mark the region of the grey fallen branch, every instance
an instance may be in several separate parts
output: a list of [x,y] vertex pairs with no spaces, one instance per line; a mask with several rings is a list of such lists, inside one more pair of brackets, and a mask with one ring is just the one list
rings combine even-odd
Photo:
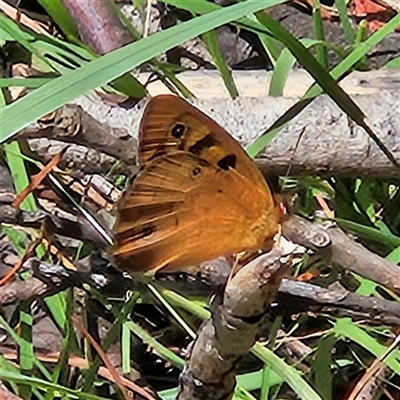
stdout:
[[[286,126],[259,155],[257,162],[261,169],[268,174],[289,175],[303,175],[316,173],[389,178],[400,177],[400,169],[389,162],[385,156],[363,129],[355,125],[335,104],[328,96],[320,96]],[[128,165],[133,165],[136,160],[136,143],[128,133],[136,138],[144,101],[129,110],[119,107],[111,108],[98,97],[77,99],[83,110],[73,105],[66,106],[57,111],[45,124],[35,124],[19,133],[20,137],[34,138],[47,138],[81,145],[116,158]],[[296,99],[278,98],[265,96],[255,98],[242,96],[234,101],[223,98],[197,100],[193,103],[216,120],[238,139],[243,146],[247,146],[257,138],[294,104]],[[368,123],[396,160],[400,163],[400,129],[398,111],[400,104],[400,99],[398,95],[399,85],[395,78],[388,75],[385,80],[391,82],[391,90],[387,90],[387,85],[381,90],[372,94],[353,95],[354,100],[368,117]],[[208,79],[209,74],[204,74],[202,79]],[[362,82],[361,74],[356,80]],[[368,81],[368,73],[363,80]]]
[[32,150],[47,161],[60,151],[66,143],[70,145],[59,166],[73,168],[85,173],[106,172],[112,167],[116,160],[120,160],[129,166],[134,166],[136,162],[136,141],[126,130],[118,128],[112,128],[106,123],[102,123],[83,110],[80,106],[71,104],[64,106],[18,133],[19,138],[31,139],[30,143]]
[[[278,305],[275,313],[284,315],[305,312],[321,312],[334,316],[351,317],[355,320],[368,320],[385,324],[400,325],[400,303],[386,299],[361,296],[343,289],[323,288],[309,283],[283,279],[277,296],[278,304],[285,304],[285,308]],[[116,287],[121,297],[126,290],[131,290],[135,287],[135,283],[110,269],[108,261],[98,256],[90,256],[76,262],[77,271],[68,270],[62,266],[50,264],[34,259],[28,259],[24,264],[24,268],[35,269],[35,276],[27,281],[10,283],[3,286],[0,292],[0,304],[3,306],[39,296],[47,296],[62,290],[67,287],[80,286],[84,283],[102,290],[102,292],[115,294]],[[208,283],[190,275],[180,276],[173,274],[165,276],[159,281],[163,286],[185,294],[206,297],[210,295],[216,286],[220,286],[230,273],[228,268],[222,276],[218,276],[212,287]],[[50,283],[54,281],[58,284]]]
[[273,300],[279,287],[280,282],[287,268],[278,249],[273,251],[258,258],[241,269],[227,284],[222,300],[216,296],[212,305],[213,311],[212,318],[205,321],[199,330],[197,338],[191,347],[185,368],[180,377],[180,391],[177,397],[178,400],[200,399],[231,399],[236,383],[235,378],[235,367],[238,360],[248,352],[257,339],[267,316],[267,312],[269,305]]
[[275,312],[278,314],[291,315],[303,312],[323,313],[337,317],[350,317],[354,320],[366,320],[381,324],[400,325],[400,305],[398,302],[372,297],[361,296],[343,289],[322,288],[316,285],[284,279],[281,284],[277,298],[278,308]]
[[107,245],[104,239],[86,219],[77,217],[70,214],[68,218],[56,215],[43,210],[29,211],[18,210],[8,204],[0,204],[0,223],[24,227],[40,229],[44,222],[51,222],[55,234],[74,239],[80,240],[85,242],[89,242],[96,248],[103,248]]
[[[111,280],[116,277],[111,273],[112,279],[108,274],[107,267],[103,266],[101,274],[94,271],[99,268],[99,261],[89,256],[74,263],[76,270],[68,269],[62,265],[51,264],[34,258],[30,258],[24,262],[23,267],[25,269],[33,271],[33,276],[25,280],[15,280],[2,286],[0,293],[0,305],[4,306],[17,303],[21,301],[47,297],[62,291],[70,287],[82,287],[83,284],[87,284],[93,287],[102,288],[107,285],[113,286]],[[124,292],[129,289],[128,284],[125,283],[121,276],[118,283]]]
[[134,164],[136,158],[134,152],[127,152],[126,148],[135,147],[135,142],[131,136],[124,130],[117,128],[112,128],[108,125],[100,122],[82,110],[79,106],[70,104],[60,108],[36,123],[25,129],[19,133],[18,137],[31,138],[45,138],[58,140],[77,144],[97,150],[118,159],[122,153],[124,162]]
[[339,265],[345,269],[352,271],[364,277],[374,281],[398,293],[400,292],[400,267],[372,252],[348,236],[339,228],[332,223],[324,224],[314,224],[298,216],[291,216],[282,225],[282,234],[289,240],[297,244],[300,244],[321,254],[327,262]]
[[4,306],[17,303],[21,301],[28,300],[41,296],[48,291],[48,287],[46,283],[36,278],[33,277],[26,280],[16,280],[3,286],[0,292],[0,305]]
[[[322,313],[328,314],[333,316],[350,317],[354,320],[364,320],[385,324],[400,325],[400,305],[398,302],[380,298],[362,296],[351,292],[341,287],[337,289],[332,287],[325,288],[305,282],[301,282],[287,279],[283,279],[277,295],[277,307],[274,312],[278,315],[291,315],[305,312]],[[205,278],[202,283],[197,277],[181,275],[178,279],[175,275],[164,276],[161,282],[163,286],[187,295],[207,297],[212,292],[212,288]],[[218,275],[216,284],[219,284],[223,277]],[[225,279],[229,273],[224,274]]]

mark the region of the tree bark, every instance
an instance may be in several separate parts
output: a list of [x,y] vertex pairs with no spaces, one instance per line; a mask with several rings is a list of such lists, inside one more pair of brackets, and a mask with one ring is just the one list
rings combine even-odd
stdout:
[[212,318],[204,322],[199,331],[196,339],[190,350],[185,368],[180,377],[180,391],[177,397],[178,400],[186,400],[199,399],[227,400],[232,397],[236,383],[235,378],[235,367],[239,359],[247,353],[256,341],[265,320],[268,308],[275,296],[282,278],[287,269],[279,251],[275,250],[258,258],[241,269],[227,284],[222,300],[216,296],[212,305],[213,311]]
[[[400,168],[392,164],[362,128],[354,124],[336,105],[328,96],[321,96],[316,99],[284,128],[278,134],[258,156],[257,162],[263,171],[272,174],[298,176],[317,173],[382,178],[400,178]],[[192,73],[180,77],[190,88],[196,88],[200,81],[205,89],[198,92],[199,100],[192,102],[223,126],[245,147],[252,143],[296,102],[296,98],[276,97],[266,97],[271,73],[247,72],[241,71],[233,74],[240,91],[247,88],[241,97],[233,101],[228,98],[223,89],[218,89],[220,77],[210,72]],[[365,73],[353,73],[342,84],[365,114],[369,125],[393,156],[400,164],[400,120],[399,115],[400,105],[398,72],[376,71]],[[91,100],[83,98],[76,100],[83,108],[97,119],[106,122],[114,128],[122,128],[136,137],[144,102],[129,110],[116,107],[111,108],[92,96]],[[299,97],[312,82],[304,71],[293,71],[286,87],[291,88],[301,87],[300,91],[292,92],[288,95]],[[127,146],[125,141],[125,150],[120,154],[121,160],[131,159],[135,149]],[[151,95],[169,92],[165,87],[149,88]],[[207,95],[206,87],[212,94]]]

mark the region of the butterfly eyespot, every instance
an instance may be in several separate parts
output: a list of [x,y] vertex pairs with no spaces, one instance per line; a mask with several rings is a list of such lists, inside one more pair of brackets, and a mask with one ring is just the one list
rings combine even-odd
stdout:
[[195,176],[199,175],[201,172],[202,171],[200,167],[197,167],[192,170],[192,175]]
[[174,137],[178,139],[184,134],[185,130],[185,126],[183,124],[177,123],[179,124],[174,125],[171,132]]
[[219,160],[217,164],[220,168],[225,170],[229,170],[229,168],[233,168],[233,170],[236,166],[236,156],[235,154],[231,154],[229,155],[228,155]]

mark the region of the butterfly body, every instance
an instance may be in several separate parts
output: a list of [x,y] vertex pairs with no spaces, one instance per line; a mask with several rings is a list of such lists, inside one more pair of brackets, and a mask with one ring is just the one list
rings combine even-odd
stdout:
[[144,113],[139,131],[139,159],[143,169],[120,201],[115,228],[115,238],[114,255],[120,268],[127,271],[172,270],[194,265],[223,255],[256,250],[277,233],[280,216],[279,208],[261,173],[236,141],[218,124],[182,99],[171,95],[162,95],[151,100]]

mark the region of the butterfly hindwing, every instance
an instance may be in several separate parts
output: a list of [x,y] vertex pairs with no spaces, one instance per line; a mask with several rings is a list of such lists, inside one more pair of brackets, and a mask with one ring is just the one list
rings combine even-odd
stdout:
[[[263,226],[264,204],[266,199],[256,186],[246,188],[246,180],[238,173],[216,168],[208,162],[188,153],[179,152],[168,156],[161,157],[146,167],[123,197],[115,226],[115,257],[120,268],[130,270],[156,270],[160,268],[173,269],[195,264],[218,256],[234,253],[246,248],[261,247],[267,227]],[[248,199],[253,197],[257,200],[250,203]]]

